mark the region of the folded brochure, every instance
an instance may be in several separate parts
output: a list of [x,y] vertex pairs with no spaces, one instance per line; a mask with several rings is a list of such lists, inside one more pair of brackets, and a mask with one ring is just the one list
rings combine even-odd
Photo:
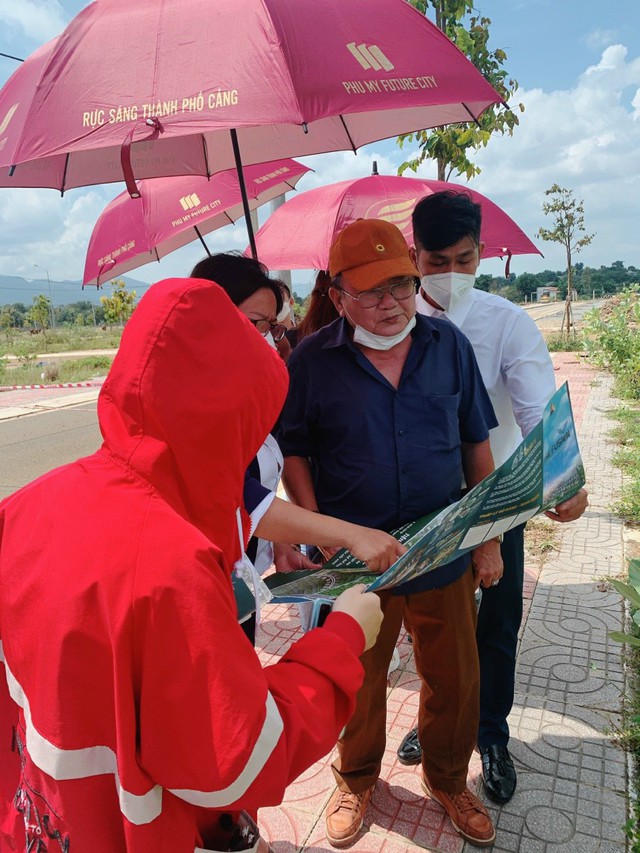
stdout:
[[578,445],[568,389],[566,382],[547,404],[542,419],[523,441],[507,461],[453,504],[391,531],[409,550],[381,575],[368,572],[365,565],[344,548],[318,570],[273,575],[265,580],[278,601],[301,601],[315,599],[334,600],[345,588],[364,582],[369,590],[387,589],[414,579],[443,565],[474,549],[483,542],[495,538],[545,510],[554,507],[575,494],[585,483],[584,469]]

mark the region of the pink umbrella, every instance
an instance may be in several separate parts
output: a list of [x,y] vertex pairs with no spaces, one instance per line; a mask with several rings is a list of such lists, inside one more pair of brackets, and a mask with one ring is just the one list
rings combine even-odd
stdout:
[[462,185],[425,179],[374,174],[367,177],[339,182],[298,194],[275,211],[255,235],[259,258],[269,267],[280,269],[328,269],[329,248],[335,237],[345,226],[359,218],[380,218],[397,224],[410,246],[413,242],[411,216],[416,203],[425,196],[444,190],[469,193],[475,202],[480,203],[482,208],[482,228],[481,239],[486,243],[483,258],[511,256],[517,254],[542,254],[512,219],[499,207],[485,196]]
[[370,142],[409,131],[476,119],[490,105],[501,102],[500,96],[440,30],[404,0],[324,0],[312,3],[295,0],[98,0],[81,11],[51,47],[34,87],[28,59],[0,91],[0,167],[10,167],[0,178],[0,186],[68,188],[124,180],[133,197],[137,193],[134,178],[197,174],[208,176],[223,169],[290,156],[356,148]]
[[[97,220],[90,239],[86,260],[83,283],[100,285],[105,279],[115,277],[162,257],[198,238],[204,243],[203,236],[240,218],[244,214],[237,172],[233,169],[216,174],[211,180],[201,176],[157,178],[138,182],[140,197],[132,199],[126,190],[110,202]],[[244,173],[250,209],[255,208],[295,187],[299,179],[311,169],[294,160],[287,159],[265,164],[257,164],[246,167]]]

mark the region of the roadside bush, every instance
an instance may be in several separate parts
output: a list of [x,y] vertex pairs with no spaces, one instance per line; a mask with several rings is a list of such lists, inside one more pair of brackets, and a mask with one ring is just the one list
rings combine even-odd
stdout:
[[640,526],[640,408],[626,405],[607,414],[618,422],[611,432],[611,435],[619,446],[612,460],[614,465],[623,472],[623,482],[619,498],[613,506],[614,513],[628,524]]
[[[637,788],[640,769],[640,559],[630,560],[628,582],[623,582],[612,578],[608,579],[618,593],[627,601],[629,613],[629,627],[627,632],[609,631],[610,638],[618,642],[626,644],[630,649],[628,660],[631,682],[623,710],[623,726],[617,733],[616,739],[621,746],[633,754],[635,761],[636,783]],[[640,851],[640,801],[636,799],[632,806],[633,815],[624,827],[632,851]]]
[[51,364],[46,366],[41,376],[41,377],[45,383],[51,383],[55,382],[59,379],[60,371],[58,364]]
[[545,339],[547,347],[550,352],[558,351],[562,352],[567,351],[581,351],[585,349],[585,342],[581,334],[569,337],[558,332],[546,334]]
[[[630,560],[628,582],[624,582],[612,578],[608,580],[620,595],[629,602],[630,612],[630,626],[627,633],[615,631],[609,632],[610,639],[640,648],[640,559]],[[640,749],[640,737],[637,745]]]
[[640,285],[634,284],[605,303],[599,311],[595,310],[586,315],[583,326],[585,342],[590,359],[593,363],[610,371],[616,379],[615,391],[618,396],[629,399],[640,399]]

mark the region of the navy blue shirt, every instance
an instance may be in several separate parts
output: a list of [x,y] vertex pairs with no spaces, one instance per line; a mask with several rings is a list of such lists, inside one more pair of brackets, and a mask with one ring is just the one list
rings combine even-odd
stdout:
[[[396,390],[352,342],[348,324],[341,318],[302,341],[289,358],[290,389],[281,418],[278,439],[283,455],[309,458],[318,507],[323,513],[363,525],[388,531],[460,499],[463,476],[461,442],[481,443],[497,423],[469,341],[450,321],[417,315],[411,346]],[[461,577],[470,560],[466,556],[394,589],[399,594],[443,586]]]

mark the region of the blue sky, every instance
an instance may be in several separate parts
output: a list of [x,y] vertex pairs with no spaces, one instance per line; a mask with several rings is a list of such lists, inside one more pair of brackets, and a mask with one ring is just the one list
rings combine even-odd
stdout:
[[[586,231],[595,235],[591,245],[574,259],[597,267],[618,260],[640,267],[639,215],[640,177],[640,9],[639,0],[619,0],[606,4],[590,0],[478,0],[477,10],[492,20],[491,46],[508,52],[507,71],[521,84],[517,97],[527,108],[512,138],[494,136],[487,147],[474,157],[483,172],[469,184],[503,207],[533,240],[539,227],[552,224],[542,213],[545,189],[555,182],[570,189],[584,202]],[[0,190],[0,273],[41,279],[43,271],[33,264],[46,268],[52,279],[81,279],[90,231],[104,205],[122,189],[121,184],[72,190],[62,199],[52,190]],[[0,51],[24,57],[59,32],[86,3],[78,0],[0,0]],[[301,180],[298,191],[370,173],[371,161],[376,158],[380,173],[394,173],[405,156],[391,140],[362,148],[357,156],[345,152],[304,159],[316,171]],[[150,264],[130,274],[149,283],[162,277],[186,274],[203,252],[194,243],[157,264]],[[522,256],[511,262],[514,273],[565,268],[563,247],[537,241],[546,258]],[[216,231],[207,241],[214,250],[246,247],[245,227],[238,225]],[[0,85],[14,71],[16,63],[0,56]],[[500,260],[484,261],[480,271],[499,274],[503,268]],[[312,273],[293,273],[302,293]],[[435,178],[435,165],[426,163],[419,173],[426,178]],[[259,213],[261,222],[268,213],[268,206]]]

